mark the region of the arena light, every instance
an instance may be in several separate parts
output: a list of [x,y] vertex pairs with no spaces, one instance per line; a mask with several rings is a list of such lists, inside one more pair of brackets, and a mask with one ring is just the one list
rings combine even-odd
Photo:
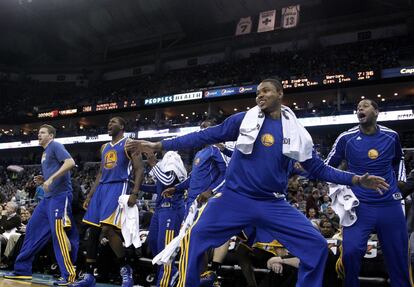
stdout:
[[398,93],[396,92],[395,91],[394,96],[398,96]]
[[361,99],[365,99],[365,96],[361,96]]
[[377,97],[380,98],[381,96],[381,94],[377,94]]

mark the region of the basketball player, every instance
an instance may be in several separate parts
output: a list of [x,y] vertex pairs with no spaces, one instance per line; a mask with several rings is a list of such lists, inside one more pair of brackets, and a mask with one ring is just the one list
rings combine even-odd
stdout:
[[[148,185],[142,184],[140,188],[142,191],[157,194],[155,211],[152,217],[148,235],[149,245],[153,256],[155,256],[164,249],[167,244],[179,233],[180,227],[183,220],[185,211],[184,204],[183,194],[177,193],[169,197],[163,197],[161,194],[165,189],[184,180],[187,174],[183,163],[180,157],[177,153],[170,151],[164,155],[164,161],[168,158],[168,164],[166,161],[164,166],[175,167],[182,174],[178,175],[173,171],[163,171],[156,159],[154,154],[147,154],[147,162],[152,168],[151,173],[156,177],[156,185]],[[169,287],[171,281],[175,276],[178,270],[174,263],[158,266],[157,275],[157,287]]]
[[121,211],[117,201],[119,197],[127,193],[130,175],[132,168],[134,171],[134,186],[132,192],[129,197],[128,205],[133,206],[136,202],[139,190],[143,177],[143,163],[139,153],[129,154],[124,147],[128,139],[124,137],[125,121],[122,117],[112,117],[108,124],[108,134],[112,137],[112,141],[103,145],[101,149],[101,154],[102,158],[100,168],[96,180],[85,201],[84,206],[87,210],[84,216],[83,222],[90,225],[89,240],[87,241],[86,272],[83,278],[71,285],[74,287],[84,287],[95,286],[95,279],[92,274],[96,266],[97,250],[99,238],[106,238],[115,255],[120,266],[120,272],[122,279],[122,287],[133,287],[132,270],[128,264],[120,233],[121,225]]
[[[257,90],[256,102],[264,118],[263,124],[259,129],[251,154],[244,154],[236,148],[227,171],[224,185],[220,192],[209,200],[192,227],[183,239],[181,251],[179,287],[198,287],[200,278],[199,274],[204,252],[209,248],[220,246],[232,236],[247,226],[253,225],[268,232],[300,260],[297,286],[310,286],[317,287],[322,285],[323,272],[328,252],[326,240],[312,226],[305,216],[295,209],[284,199],[288,177],[288,169],[291,159],[282,154],[282,110],[281,103],[283,92],[280,80],[268,79],[261,82]],[[157,150],[176,150],[227,141],[235,141],[239,135],[240,126],[246,113],[239,113],[229,117],[221,124],[198,132],[159,142],[133,141],[127,147]],[[312,158],[301,163],[304,169],[312,175],[326,181],[349,185],[359,184],[369,188],[386,189],[388,185],[382,178],[367,175],[361,176],[337,170],[326,165],[313,153]]]
[[367,240],[372,231],[376,231],[383,251],[385,261],[391,280],[391,286],[412,286],[412,281],[410,277],[410,267],[408,255],[408,234],[406,222],[401,204],[402,195],[397,185],[397,181],[405,181],[406,177],[403,155],[398,135],[394,130],[376,124],[379,112],[377,102],[366,99],[359,102],[357,109],[359,125],[341,134],[337,139],[325,163],[337,167],[344,159],[347,163],[348,170],[360,175],[367,172],[371,174],[383,177],[390,185],[390,189],[385,193],[374,192],[361,186],[353,186],[352,190],[361,203],[356,208],[357,221],[351,226],[343,227],[342,260],[345,271],[345,286],[352,287],[359,286],[358,276],[360,271],[361,260],[367,249]]
[[[223,182],[227,166],[225,159],[219,148],[213,145],[208,145],[199,151],[195,155],[190,176],[186,180],[181,183],[167,189],[163,193],[164,196],[168,196],[176,192],[181,193],[188,189],[188,195],[185,202],[186,206],[186,215],[189,208],[196,198],[200,204],[205,203],[213,194],[213,190],[219,188]],[[213,125],[213,120],[204,120],[200,126],[202,130],[207,128]]]
[[70,176],[70,171],[75,165],[74,161],[63,145],[55,141],[56,131],[54,127],[49,125],[42,125],[39,130],[38,135],[39,144],[43,147],[44,151],[42,155],[41,163],[43,176],[39,175],[35,177],[35,183],[42,186],[45,192],[44,199],[42,199],[35,209],[28,223],[22,248],[16,260],[12,274],[7,274],[3,277],[10,279],[32,280],[32,263],[36,254],[46,245],[51,237],[52,240],[55,256],[61,272],[62,279],[53,283],[54,285],[61,286],[65,286],[74,281],[76,275],[73,263],[76,259],[79,236],[73,221],[71,208],[72,194],[72,188]]

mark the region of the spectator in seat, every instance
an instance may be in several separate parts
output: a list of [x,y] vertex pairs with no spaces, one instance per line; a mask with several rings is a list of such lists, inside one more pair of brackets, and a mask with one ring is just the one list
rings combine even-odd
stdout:
[[4,209],[1,213],[0,224],[0,249],[1,254],[3,253],[6,245],[9,239],[10,235],[16,233],[16,232],[18,228],[21,224],[21,220],[20,216],[16,213],[18,207],[17,203],[11,201],[6,204],[6,205]]

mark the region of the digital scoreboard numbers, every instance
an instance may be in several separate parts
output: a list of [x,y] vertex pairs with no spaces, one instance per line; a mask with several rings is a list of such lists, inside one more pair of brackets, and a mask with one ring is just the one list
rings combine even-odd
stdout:
[[109,103],[97,104],[96,107],[96,111],[98,111],[113,110],[118,109],[118,104],[115,102],[111,102],[113,103]]
[[329,74],[322,76],[309,78],[307,77],[292,79],[286,79],[282,81],[283,89],[307,88],[305,87],[320,86],[338,84],[367,80],[371,80],[375,78],[375,74],[373,70],[368,70],[366,71],[360,71],[351,73],[347,73]]
[[368,71],[357,72],[357,80],[369,80],[373,78],[374,78],[374,71],[370,70]]
[[332,75],[325,75],[324,79],[322,80],[322,84],[326,85],[331,84],[336,84],[340,83],[349,82],[352,80],[351,77],[344,74],[334,74]]

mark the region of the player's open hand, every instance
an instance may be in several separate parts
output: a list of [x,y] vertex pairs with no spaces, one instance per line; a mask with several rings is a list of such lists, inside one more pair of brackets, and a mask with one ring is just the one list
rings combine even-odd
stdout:
[[375,190],[381,194],[382,195],[384,191],[388,190],[390,186],[389,185],[385,180],[384,178],[372,175],[370,175],[366,173],[362,176],[357,176],[357,183],[361,185],[362,187]]

